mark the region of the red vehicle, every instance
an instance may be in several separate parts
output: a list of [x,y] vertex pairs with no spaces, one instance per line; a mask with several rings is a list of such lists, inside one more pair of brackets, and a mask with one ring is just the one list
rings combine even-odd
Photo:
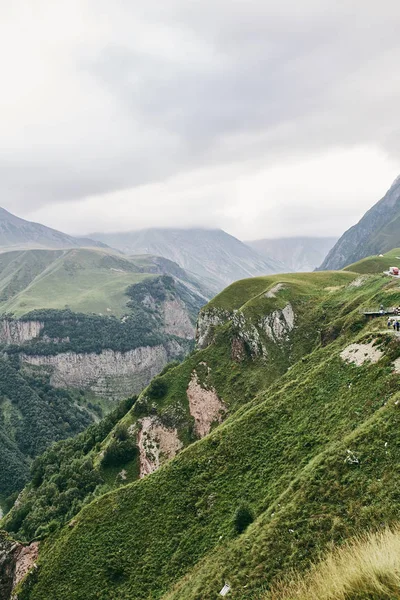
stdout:
[[390,271],[390,274],[398,276],[400,272],[398,267],[391,267],[389,273]]

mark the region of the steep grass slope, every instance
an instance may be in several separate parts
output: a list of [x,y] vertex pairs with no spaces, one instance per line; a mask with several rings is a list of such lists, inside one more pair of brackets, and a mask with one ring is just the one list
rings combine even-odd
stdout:
[[[101,492],[134,481],[143,470],[152,470],[173,456],[175,451],[190,444],[217,425],[218,421],[239,409],[286,372],[288,368],[320,343],[322,319],[330,322],[336,315],[338,298],[333,298],[329,310],[321,312],[320,302],[322,297],[332,292],[325,290],[327,282],[346,285],[354,280],[355,274],[309,274],[306,278],[296,275],[277,276],[241,281],[228,288],[201,311],[199,321],[199,344],[204,347],[190,356],[180,365],[171,365],[141,394],[132,410],[121,420],[112,435],[108,435],[94,448],[85,451],[74,443],[77,460],[83,462],[90,457],[102,485]],[[7,527],[26,539],[35,537],[38,531],[49,526],[56,512],[58,524],[63,524],[73,516],[75,496],[71,496],[68,502],[62,497],[63,513],[53,493],[50,503],[46,497],[48,486],[54,479],[54,453],[49,451],[35,468],[41,472],[41,485],[28,486],[20,498],[19,506],[8,518]],[[103,455],[122,445],[121,432],[129,432],[138,438],[144,425],[147,446],[126,459],[123,454],[109,466],[104,464]],[[66,470],[71,460],[71,445],[67,443],[58,451],[57,468],[64,469],[59,457],[65,453]],[[63,480],[63,491],[77,485],[74,476],[70,482]],[[324,338],[332,335],[325,322],[327,329]],[[205,337],[212,338],[212,343],[206,344]],[[264,315],[264,322],[259,323],[260,315]],[[295,314],[295,324],[289,319]],[[352,296],[352,288],[347,292]]]
[[[395,467],[400,458],[398,441],[400,382],[394,368],[400,356],[400,346],[396,336],[379,320],[367,323],[358,311],[361,305],[386,301],[399,303],[400,292],[397,283],[377,274],[360,280],[356,274],[342,272],[255,279],[231,286],[203,310],[199,331],[202,349],[169,374],[172,379],[162,393],[160,404],[184,394],[188,376],[197,353],[204,368],[202,387],[206,390],[214,385],[228,406],[232,397],[231,415],[202,439],[191,444],[151,475],[101,496],[78,513],[71,524],[50,536],[42,546],[38,567],[25,583],[19,597],[23,600],[115,598],[130,599],[153,598],[195,600],[216,598],[225,581],[231,585],[231,598],[253,598],[290,567],[305,568],[331,543],[341,541],[363,529],[397,521],[399,477]],[[239,510],[255,517],[247,528],[239,527],[235,513]],[[281,363],[286,356],[283,372],[270,376],[268,366]],[[304,345],[302,352],[295,340],[297,334]],[[252,383],[261,393],[250,393]]]

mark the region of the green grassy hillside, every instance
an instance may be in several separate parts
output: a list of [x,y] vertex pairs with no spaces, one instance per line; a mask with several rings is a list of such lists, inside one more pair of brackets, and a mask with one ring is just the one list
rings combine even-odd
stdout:
[[396,248],[381,256],[372,256],[361,260],[345,268],[344,271],[356,272],[361,274],[382,273],[389,270],[393,266],[400,266],[400,248]]
[[49,383],[49,377],[44,375],[34,377],[22,371],[15,360],[0,358],[0,505],[4,505],[5,499],[20,490],[28,479],[30,463],[34,457],[42,453],[52,442],[75,435],[84,429],[92,422],[96,415],[81,398],[78,404],[79,396],[66,391],[53,388]]
[[18,317],[37,309],[70,309],[76,312],[123,316],[127,309],[126,289],[150,276],[163,273],[174,274],[188,280],[188,276],[177,266],[165,260],[162,266],[159,259],[150,256],[129,258],[101,249],[80,249],[63,250],[33,250],[9,252],[0,254],[0,312],[11,313]]
[[[398,337],[386,328],[385,318],[368,323],[360,313],[361,306],[400,301],[400,293],[395,281],[377,274],[361,279],[356,273],[342,272],[259,278],[232,285],[203,309],[199,322],[199,340],[203,348],[152,383],[122,420],[96,447],[89,446],[86,454],[94,466],[109,444],[131,442],[123,427],[150,413],[175,428],[186,448],[152,474],[97,497],[74,516],[74,521],[60,530],[61,517],[46,531],[53,530],[42,545],[38,566],[26,582],[18,597],[22,600],[132,599],[197,600],[216,598],[225,581],[231,585],[230,598],[255,598],[289,568],[304,569],[334,542],[340,542],[364,529],[394,522],[399,518],[397,465],[400,458],[398,441],[400,384],[394,365],[400,356]],[[214,423],[208,436],[191,443],[198,436],[189,421],[187,389],[195,371],[202,390],[214,390],[227,407],[228,417],[222,424]],[[16,535],[26,535],[30,529],[14,509],[3,525]],[[62,488],[66,483],[42,469],[37,486]],[[32,507],[36,512],[35,528],[40,524],[39,506],[30,506],[34,494],[26,495],[26,520]],[[125,464],[127,471],[136,464],[138,451],[129,446],[130,458]],[[72,505],[67,502],[68,518],[73,514]]]

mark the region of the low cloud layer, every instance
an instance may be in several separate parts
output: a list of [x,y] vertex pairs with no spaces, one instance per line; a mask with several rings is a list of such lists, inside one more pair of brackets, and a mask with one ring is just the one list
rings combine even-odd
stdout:
[[400,82],[396,76],[400,59],[400,6],[395,1],[351,0],[341,5],[315,0],[276,2],[261,0],[145,1],[71,0],[67,3],[19,0],[0,6],[0,60],[2,74],[0,160],[1,205],[18,214],[73,233],[159,226],[220,226],[242,238],[288,235],[338,235],[356,220],[381,196],[399,172]]

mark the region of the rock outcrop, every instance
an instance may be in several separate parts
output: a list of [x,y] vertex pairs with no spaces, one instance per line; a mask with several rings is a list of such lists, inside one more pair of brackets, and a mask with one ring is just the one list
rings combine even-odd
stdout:
[[198,318],[196,332],[196,344],[199,349],[204,349],[212,342],[213,332],[215,327],[223,324],[232,317],[232,313],[220,309],[212,308],[201,312],[200,311]]
[[354,343],[348,346],[341,352],[340,356],[345,362],[352,363],[358,366],[360,366],[367,362],[372,363],[372,364],[378,362],[385,353],[376,346],[377,340],[373,340],[369,343]]
[[[265,315],[255,323],[243,311],[235,311],[231,312],[214,308],[201,312],[197,324],[196,337],[197,347],[202,350],[212,343],[215,328],[231,320],[234,332],[234,342],[232,349],[234,360],[241,360],[244,356],[244,350],[243,343],[247,345],[252,356],[262,356],[267,357],[268,353],[262,338],[262,334],[275,343],[279,343],[287,339],[289,334],[295,328],[295,314],[291,304],[287,303],[283,309],[277,309]],[[279,284],[264,295],[268,298],[274,298],[279,291],[283,289],[283,285]],[[241,346],[240,356],[236,356],[239,345]]]
[[272,314],[268,315],[260,320],[259,325],[265,330],[267,337],[273,341],[279,342],[285,339],[289,333],[293,330],[295,322],[295,315],[292,307],[289,302],[282,310],[275,310]]
[[32,544],[25,546],[13,540],[4,532],[0,532],[0,596],[1,600],[11,600],[13,596],[13,591],[16,587],[34,566],[38,558],[39,546],[39,542],[33,542]]
[[176,336],[185,339],[193,339],[195,334],[195,329],[190,320],[188,312],[182,300],[176,298],[167,300],[163,304],[164,329],[167,334]]
[[218,396],[214,388],[201,385],[196,371],[193,371],[187,390],[187,395],[189,403],[189,409],[191,414],[195,421],[195,430],[198,437],[202,438],[210,432],[212,423],[221,423],[227,411],[226,406]]
[[138,422],[139,430],[137,434],[137,443],[140,455],[140,478],[152,473],[158,469],[161,463],[175,456],[179,450],[183,447],[183,443],[179,439],[177,429],[166,428],[157,417],[145,417]]

